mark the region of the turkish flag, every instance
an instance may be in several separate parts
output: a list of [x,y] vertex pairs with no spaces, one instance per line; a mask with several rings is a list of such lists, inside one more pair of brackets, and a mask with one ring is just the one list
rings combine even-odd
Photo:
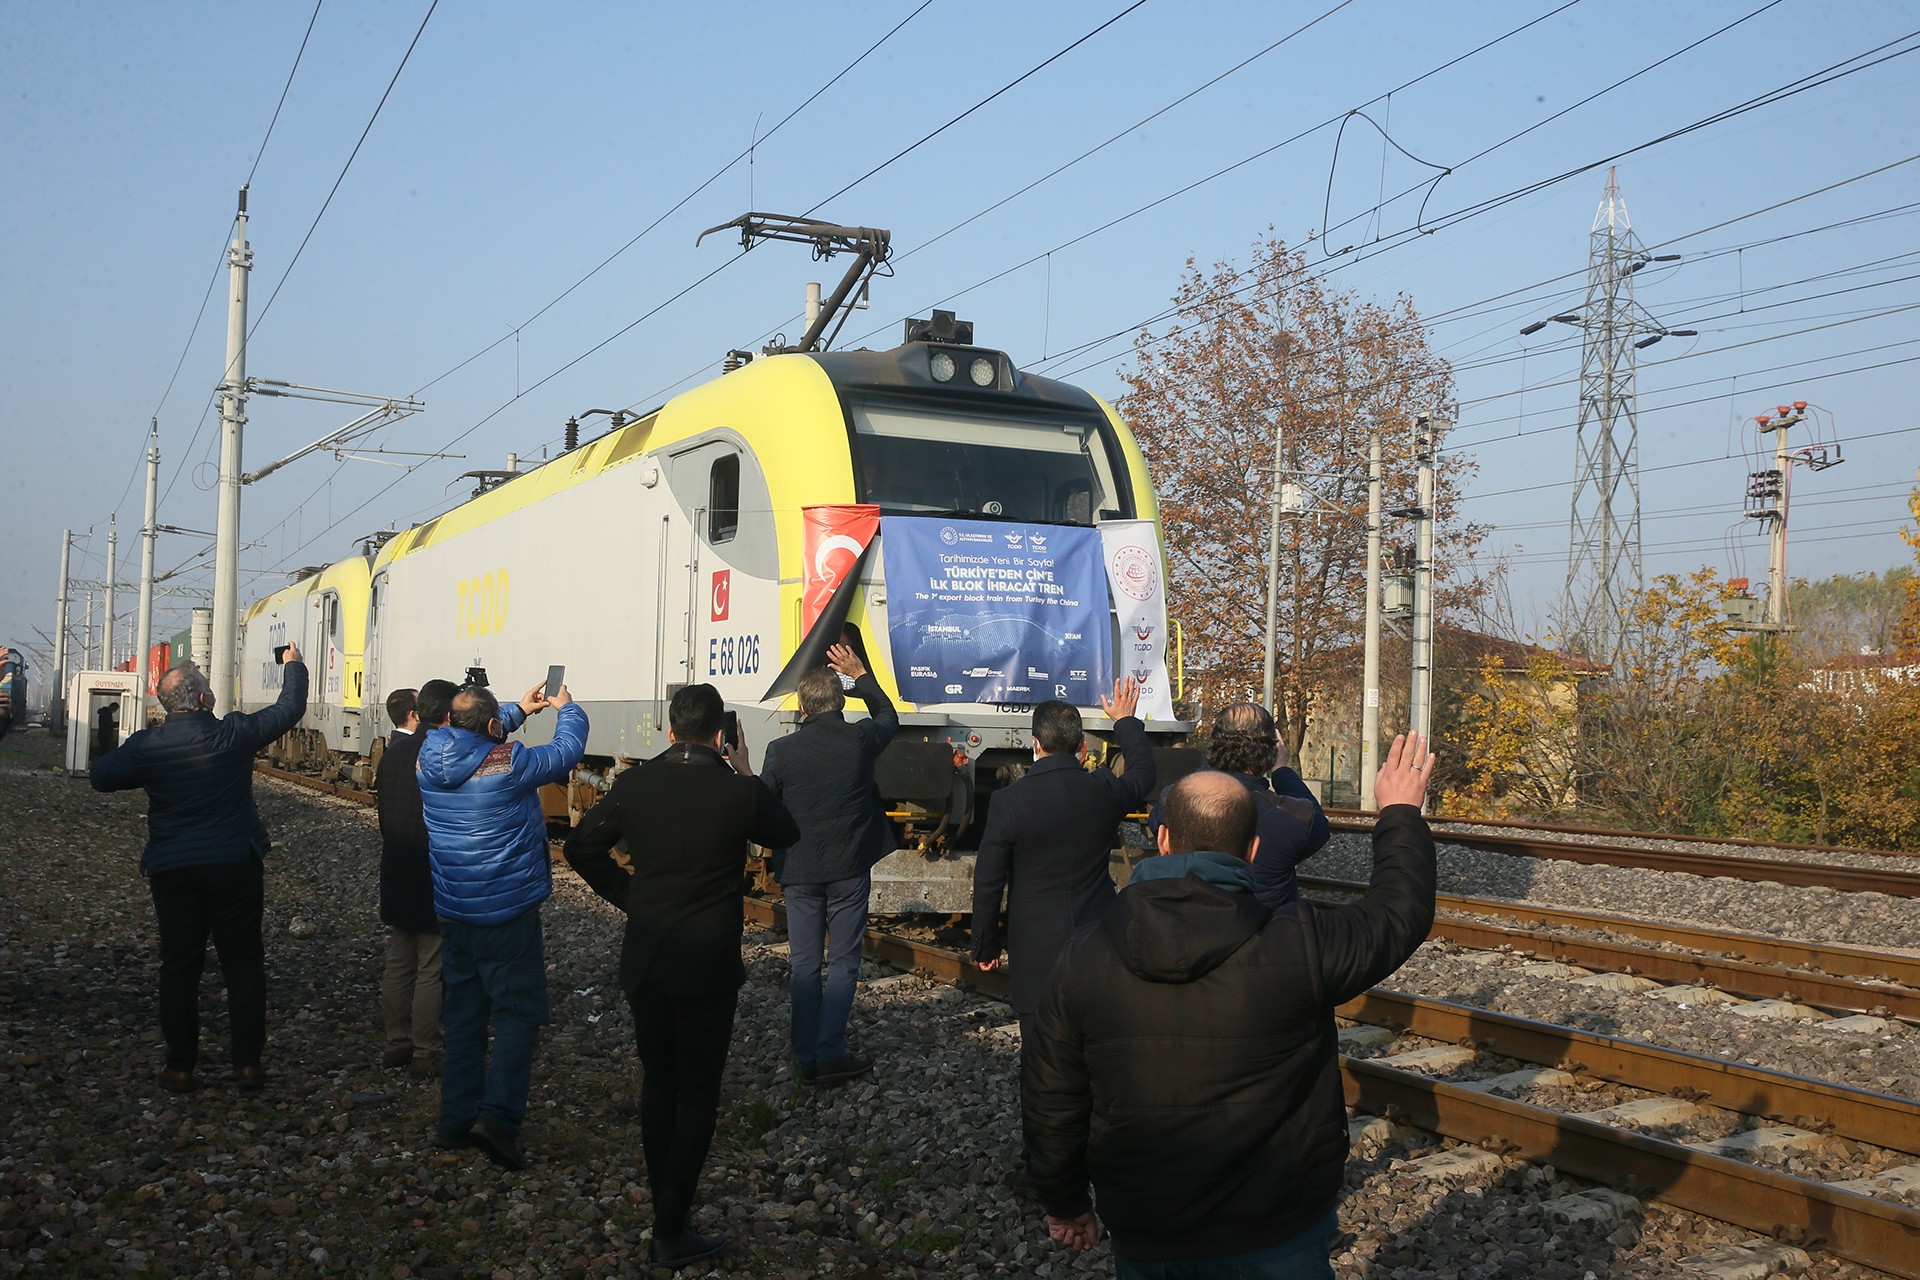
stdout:
[[730,598],[730,570],[719,570],[712,573],[711,588],[711,603],[710,620],[716,622],[725,621],[729,618]]
[[876,505],[852,504],[803,507],[803,582],[801,634],[809,632],[838,587],[878,531],[880,512]]

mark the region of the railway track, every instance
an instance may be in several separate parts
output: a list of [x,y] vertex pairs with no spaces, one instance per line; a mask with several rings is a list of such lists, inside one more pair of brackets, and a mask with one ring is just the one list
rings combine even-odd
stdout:
[[[1709,877],[1723,877],[1804,887],[1821,887],[1850,892],[1875,892],[1897,897],[1920,898],[1920,872],[1894,867],[1858,867],[1826,862],[1740,856],[1648,847],[1620,840],[1685,841],[1702,844],[1727,845],[1741,842],[1676,837],[1651,833],[1623,833],[1515,824],[1511,835],[1477,829],[1491,824],[1473,823],[1467,831],[1437,819],[1433,827],[1437,841],[1486,851],[1587,864],[1636,868]],[[1348,811],[1328,811],[1329,823],[1335,831],[1366,834],[1373,829],[1373,817]],[[1870,853],[1912,863],[1910,856],[1876,851],[1839,850],[1747,843],[1748,847],[1828,853]],[[1568,839],[1576,833],[1605,839]]]
[[[1803,1178],[1745,1157],[1832,1143],[1855,1143],[1909,1156],[1920,1154],[1920,1105],[1912,1100],[1377,988],[1338,1011],[1345,1021],[1341,1070],[1356,1141],[1377,1140],[1408,1124],[1460,1144],[1413,1163],[1435,1162],[1435,1177],[1466,1176],[1512,1159],[1546,1163],[1615,1190],[1610,1199],[1589,1191],[1567,1213],[1631,1213],[1629,1196],[1663,1203],[1895,1275],[1920,1280],[1920,1211],[1871,1193],[1889,1186],[1920,1189],[1920,1163],[1891,1168],[1883,1158],[1872,1178]],[[1651,957],[1666,956],[1682,967],[1680,980],[1754,984],[1758,977],[1799,984],[1793,994],[1815,1004],[1812,983],[1864,978],[1907,980],[1920,976],[1920,964],[1852,948],[1832,948],[1444,895],[1435,935],[1468,944],[1521,948],[1566,959],[1601,943],[1473,919],[1504,913],[1525,923],[1604,931],[1713,953],[1693,956],[1616,944],[1610,959],[1645,973]],[[868,956],[1000,1000],[1007,995],[1005,972],[981,973],[960,951],[876,928],[864,940]],[[1557,1093],[1576,1098],[1620,1089],[1645,1095],[1583,1114],[1532,1101]],[[263,771],[320,792],[364,803],[370,798],[348,787],[269,769]],[[778,926],[784,917],[778,900],[747,896],[743,908],[755,923]],[[1892,1010],[1889,987],[1855,983],[1856,989]],[[1478,944],[1463,941],[1470,928],[1500,930]],[[1829,1007],[1855,1008],[1865,995],[1835,996]],[[1690,1138],[1681,1130],[1704,1117],[1708,1136]],[[1315,890],[1357,891],[1343,882],[1308,882]],[[1790,964],[1831,965],[1839,974],[1786,968]],[[1635,1122],[1662,1128],[1659,1134],[1637,1131]]]
[[[1438,915],[1428,937],[1475,949],[1516,951],[1553,962],[1682,985],[1708,985],[1738,996],[1795,1002],[1831,1012],[1877,1014],[1920,1023],[1920,960],[1832,944],[1808,944],[1745,934],[1438,894]],[[1645,946],[1553,932],[1533,923],[1631,935],[1656,945]],[[1361,894],[1365,885],[1302,876],[1301,886],[1320,893]],[[1486,916],[1505,916],[1520,922],[1517,926],[1485,923]]]

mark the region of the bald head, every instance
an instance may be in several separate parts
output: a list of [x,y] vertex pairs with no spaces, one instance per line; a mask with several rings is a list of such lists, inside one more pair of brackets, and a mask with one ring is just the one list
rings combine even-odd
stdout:
[[157,687],[157,698],[168,713],[210,709],[211,688],[203,673],[191,663],[183,663],[168,670],[161,678]]
[[1265,708],[1253,703],[1236,703],[1223,708],[1215,714],[1209,728],[1207,751],[1208,762],[1213,768],[1231,773],[1264,775],[1277,767],[1280,759],[1279,741],[1274,719]]
[[1230,774],[1214,770],[1193,772],[1166,790],[1161,799],[1162,819],[1159,848],[1164,855],[1208,850],[1246,859],[1256,833],[1258,815],[1254,802],[1244,786]]

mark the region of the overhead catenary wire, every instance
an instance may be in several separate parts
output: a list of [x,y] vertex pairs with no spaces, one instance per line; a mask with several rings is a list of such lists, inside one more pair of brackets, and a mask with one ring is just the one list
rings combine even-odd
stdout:
[[[1277,42],[1146,116],[1133,125],[1000,200],[938,233],[930,240],[896,255],[898,260],[904,260],[1073,167],[1077,163],[1217,83],[1317,23],[1336,10],[1330,10]],[[1359,105],[1368,107],[1418,84],[1504,42],[1573,7],[1582,0],[1565,0],[1559,5],[1429,69]],[[929,304],[934,308],[1031,265],[1114,224],[1110,223],[1049,249],[970,287]],[[1339,121],[1342,112],[1275,144],[1222,172],[1227,172],[1258,159]],[[679,377],[629,404],[629,409],[656,402],[676,388],[700,376],[700,369]],[[763,331],[746,346],[757,345],[798,320],[797,313]],[[878,326],[848,340],[854,343],[863,342],[899,322],[899,316],[894,321]],[[1142,212],[1191,188],[1183,188],[1135,212]],[[922,307],[909,314],[915,314],[928,308]]]
[[[530,386],[516,391],[515,395],[444,444],[436,452],[442,452],[463,440],[534,390],[552,380],[634,329],[744,257],[743,251],[706,272],[628,324],[552,371]],[[918,146],[1006,93],[1143,5],[1147,0],[1135,0],[1134,4],[1108,19],[987,96],[943,125],[875,167],[839,191],[814,205],[810,213],[909,154]],[[399,484],[414,470],[409,468],[340,520],[351,517]],[[289,553],[296,555],[315,539],[310,539]],[[323,536],[341,521],[336,521],[314,537]]]
[[306,232],[263,306],[254,316],[248,334],[249,340],[263,322],[311,240],[374,126],[406,67],[440,1],[430,0],[428,9],[360,135]]
[[499,338],[422,385],[413,393],[416,397],[487,353],[537,320],[624,254],[667,219],[684,207],[743,160],[748,158],[798,115],[857,67],[932,4],[934,0],[923,0],[918,6],[789,112],[764,134],[757,134],[751,144],[737,153],[670,207],[658,215],[639,232],[521,322]]

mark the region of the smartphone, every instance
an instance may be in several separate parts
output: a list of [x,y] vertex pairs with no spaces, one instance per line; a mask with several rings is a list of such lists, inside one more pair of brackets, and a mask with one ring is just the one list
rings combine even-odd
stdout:
[[723,745],[730,750],[739,744],[739,730],[737,713],[731,709],[724,712],[722,731]]
[[273,659],[276,665],[280,665],[284,664],[288,652],[292,645],[282,645],[274,646],[272,651]]
[[555,697],[557,693],[564,683],[565,669],[564,665],[550,665],[548,671],[544,689],[544,697],[550,700]]

